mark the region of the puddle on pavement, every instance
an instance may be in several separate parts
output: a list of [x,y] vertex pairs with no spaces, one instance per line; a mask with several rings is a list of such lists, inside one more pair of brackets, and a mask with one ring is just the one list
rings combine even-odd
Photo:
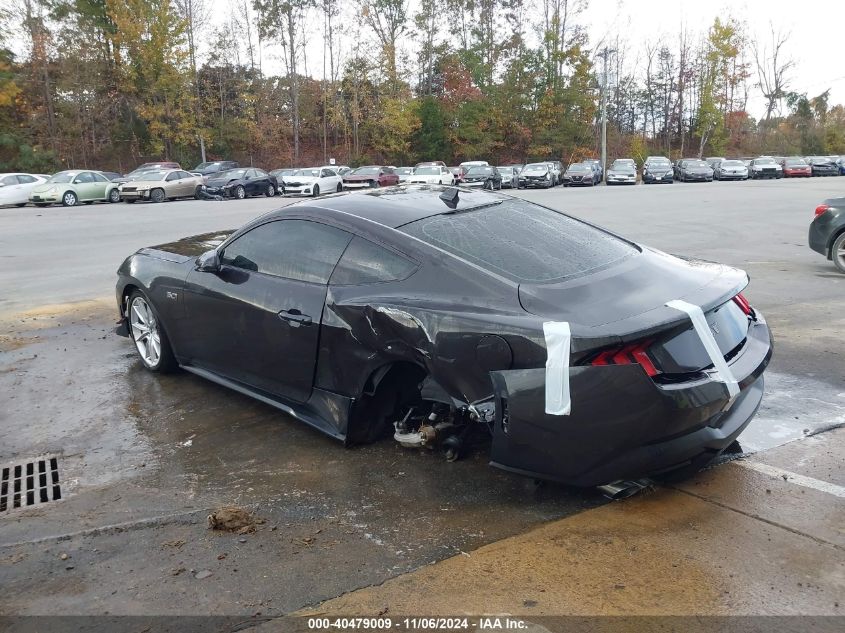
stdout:
[[766,386],[763,401],[755,417],[739,438],[743,451],[756,452],[772,448],[806,436],[823,429],[845,424],[845,392],[838,393],[828,384],[809,377],[799,377],[768,371],[766,375]]

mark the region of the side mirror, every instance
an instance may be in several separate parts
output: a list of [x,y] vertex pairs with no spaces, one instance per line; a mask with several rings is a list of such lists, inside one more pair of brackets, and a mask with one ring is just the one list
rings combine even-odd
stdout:
[[215,273],[219,272],[221,267],[219,255],[216,250],[209,250],[198,257],[196,261],[196,271]]

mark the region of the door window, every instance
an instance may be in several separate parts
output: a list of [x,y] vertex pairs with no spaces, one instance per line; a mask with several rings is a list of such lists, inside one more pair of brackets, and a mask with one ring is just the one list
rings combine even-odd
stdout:
[[351,237],[349,233],[330,226],[303,220],[280,220],[261,225],[238,238],[225,248],[221,258],[223,264],[247,270],[290,279],[314,283],[326,284]]
[[403,279],[409,276],[417,267],[414,263],[397,254],[360,237],[354,237],[341,258],[331,277],[331,285],[354,285]]
[[168,174],[165,180],[169,182],[177,181],[180,177],[178,173],[179,172],[173,172],[169,174]]
[[17,178],[19,183],[24,184],[30,184],[35,182],[38,180],[34,177],[29,175],[18,175]]
[[89,172],[82,172],[78,174],[73,183],[82,184],[90,183],[94,182],[94,177],[93,173]]
[[92,174],[94,181],[99,182],[110,182],[108,178],[107,178],[101,174],[97,173],[92,173]]
[[18,180],[16,176],[12,175],[3,178],[1,182],[5,185],[9,186],[10,185],[16,185],[18,184]]

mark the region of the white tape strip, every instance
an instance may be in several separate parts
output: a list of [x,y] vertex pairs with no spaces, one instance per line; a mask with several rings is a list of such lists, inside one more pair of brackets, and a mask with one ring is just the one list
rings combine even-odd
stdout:
[[543,327],[547,350],[547,355],[545,381],[545,412],[550,415],[569,415],[571,408],[569,381],[569,368],[571,337],[569,322],[544,322]]
[[740,391],[739,386],[719,347],[712,333],[702,310],[699,306],[680,300],[671,300],[664,305],[686,313],[689,317],[721,381],[725,384],[730,398],[725,409],[730,407]]

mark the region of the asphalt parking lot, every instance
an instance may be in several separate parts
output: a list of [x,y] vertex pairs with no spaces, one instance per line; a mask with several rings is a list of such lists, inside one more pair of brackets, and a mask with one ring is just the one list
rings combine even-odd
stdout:
[[[242,201],[205,201],[0,210],[0,463],[45,453],[59,456],[64,493],[62,501],[0,516],[0,614],[285,614],[374,585],[455,556],[459,559],[557,520],[586,522],[607,503],[597,492],[545,485],[489,469],[481,448],[462,461],[449,464],[436,454],[411,452],[388,442],[348,450],[269,407],[184,373],[157,377],[142,370],[128,341],[113,335],[115,269],[134,249],[202,232],[234,228],[264,212],[296,200],[256,198]],[[845,277],[805,245],[815,205],[845,192],[845,178],[520,191],[512,193],[570,213],[667,252],[722,262],[747,269],[752,281],[745,295],[768,319],[776,341],[762,409],[740,440],[745,450],[764,459],[796,440],[809,476],[843,487],[841,457],[825,448],[824,438],[845,423],[845,380],[842,333],[845,328]],[[806,605],[814,612],[838,612],[845,581],[841,572],[845,515],[840,496],[816,501],[829,510],[830,533],[788,524],[789,529],[823,544],[833,570],[811,581],[822,589]],[[206,529],[206,515],[224,503],[248,507],[266,521],[254,535],[219,535]],[[797,453],[789,453],[777,467],[797,467]],[[741,506],[741,502],[716,495],[723,506]],[[598,533],[613,535],[614,518],[605,516],[609,526]],[[647,502],[659,514],[660,494]],[[809,555],[795,565],[811,570]],[[727,474],[734,463],[712,469]]]

